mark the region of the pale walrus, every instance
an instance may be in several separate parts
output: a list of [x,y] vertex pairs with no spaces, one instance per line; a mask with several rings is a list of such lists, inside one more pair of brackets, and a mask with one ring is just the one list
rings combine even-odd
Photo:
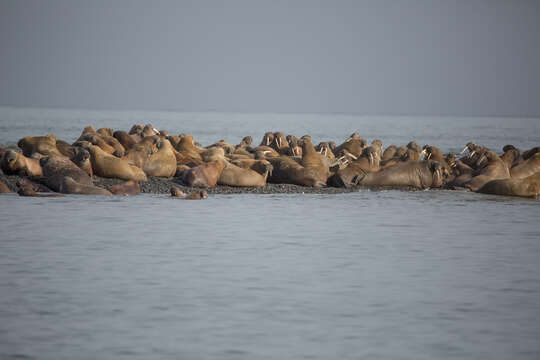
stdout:
[[116,178],[124,180],[146,181],[147,178],[143,170],[135,166],[129,164],[126,160],[118,158],[105,152],[100,148],[94,145],[86,144],[85,146],[91,156],[91,161],[94,174],[103,177],[112,178]]
[[494,180],[488,182],[481,187],[478,192],[482,193],[500,195],[527,197],[538,197],[540,194],[540,173],[536,173],[532,175],[524,178],[514,178]]
[[18,147],[22,149],[24,155],[29,157],[36,153],[47,156],[51,155],[58,156],[64,156],[58,149],[56,145],[57,140],[55,134],[49,134],[45,136],[28,136],[23,138],[18,141]]
[[43,175],[41,166],[38,160],[33,158],[27,157],[22,154],[12,150],[7,150],[4,155],[0,164],[1,170],[6,174],[13,174],[21,176],[38,177]]
[[213,161],[199,165],[188,170],[185,174],[183,178],[183,182],[188,186],[195,187],[214,187],[217,183],[226,165],[225,161]]

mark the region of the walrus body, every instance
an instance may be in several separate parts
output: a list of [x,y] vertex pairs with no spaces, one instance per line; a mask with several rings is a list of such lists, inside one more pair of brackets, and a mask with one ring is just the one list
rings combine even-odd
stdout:
[[91,145],[87,145],[87,149],[91,156],[91,161],[94,174],[103,177],[112,178],[116,178],[124,180],[146,181],[147,178],[143,170],[135,166],[129,164],[126,160],[118,158],[105,152],[97,146]]
[[187,185],[193,187],[214,187],[217,183],[226,165],[224,161],[213,161],[211,162],[205,163],[192,168],[185,173],[183,181]]
[[100,195],[111,195],[111,193],[104,189],[94,186],[91,178],[82,170],[78,167],[70,160],[64,157],[49,156],[51,157],[45,157],[40,160],[43,170],[43,175],[45,179],[45,184],[53,190],[60,193],[71,194]]
[[49,134],[45,136],[28,136],[23,138],[18,141],[18,147],[22,149],[24,155],[28,157],[32,156],[35,152],[45,156],[63,156],[56,146],[57,140],[55,134]]
[[26,156],[22,154],[12,150],[7,150],[4,155],[0,164],[3,172],[7,174],[15,174],[20,176],[39,177],[43,175],[42,168],[40,164],[39,160],[32,158]]
[[367,174],[357,182],[358,185],[367,186],[409,187],[422,189],[442,187],[443,183],[443,175],[444,167],[438,162],[428,160],[426,161],[411,161],[400,163],[377,172],[372,172]]
[[540,172],[525,178],[514,178],[499,180],[493,180],[488,182],[477,191],[480,193],[509,196],[532,197],[538,197],[540,193]]

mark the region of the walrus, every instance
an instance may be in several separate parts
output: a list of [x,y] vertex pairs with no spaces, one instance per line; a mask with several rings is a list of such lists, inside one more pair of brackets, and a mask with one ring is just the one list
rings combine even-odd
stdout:
[[60,153],[64,156],[69,158],[73,157],[76,153],[76,148],[70,144],[65,141],[57,139],[56,142],[56,146]]
[[183,182],[188,186],[193,187],[214,187],[217,183],[226,165],[225,161],[216,160],[199,165],[188,170],[185,174],[183,178]]
[[90,158],[92,165],[93,173],[98,176],[110,178],[116,178],[124,180],[147,181],[147,177],[143,170],[136,166],[129,164],[127,160],[121,159],[107,153],[95,145],[87,144],[86,148],[89,152],[91,156]]
[[56,193],[52,193],[42,194],[38,193],[30,186],[24,185],[24,184],[19,187],[19,188],[17,192],[19,196],[30,197],[64,197],[64,195],[62,194]]
[[526,160],[510,169],[510,176],[516,179],[525,178],[540,172],[540,153],[536,153],[530,157]]
[[92,165],[90,159],[90,154],[87,150],[83,148],[79,148],[76,154],[70,160],[76,165],[84,171],[92,178],[93,176],[93,172]]
[[486,183],[493,180],[510,178],[510,173],[505,163],[494,152],[487,150],[476,163],[477,169],[473,174],[473,176],[471,180],[464,184],[464,187],[468,188],[473,191],[477,191],[479,189]]
[[122,146],[124,147],[125,151],[129,150],[137,143],[133,137],[126,132],[124,131],[116,131],[113,133],[113,137],[117,139]]
[[198,200],[207,199],[207,192],[204,190],[200,191],[193,192],[189,194],[184,198],[182,199],[187,200]]
[[213,148],[218,147],[222,148],[225,152],[226,154],[230,154],[234,152],[235,148],[235,147],[224,140],[223,139],[211,145],[206,147],[206,149],[210,149]]
[[519,150],[512,145],[507,145],[503,147],[503,155],[501,155],[501,158],[506,165],[507,165],[508,169],[512,169],[512,167],[516,166],[523,162],[524,161]]
[[127,160],[130,164],[138,167],[143,169],[150,156],[158,151],[158,147],[157,145],[160,140],[159,136],[147,136],[142,139],[129,150],[126,153],[123,159]]
[[387,168],[383,169],[378,172],[370,172],[357,179],[356,184],[364,186],[373,186],[378,187],[382,186],[397,187],[411,187],[420,189],[435,188],[442,187],[444,183],[445,169],[441,163],[429,160],[423,161],[414,161],[402,162]]
[[181,197],[185,196],[185,193],[179,188],[175,186],[172,186],[170,190],[171,196],[172,197]]
[[367,143],[365,139],[361,138],[354,133],[340,145],[335,148],[334,152],[335,156],[340,157],[344,155],[346,151],[356,157],[360,156],[364,148],[367,147]]
[[388,160],[394,158],[395,155],[397,150],[397,146],[392,144],[393,145],[389,145],[384,151],[381,158],[382,161]]
[[193,135],[184,135],[181,139],[176,150],[180,153],[188,158],[193,162],[199,164],[203,162],[202,158],[199,152],[194,143]]
[[498,195],[528,197],[538,197],[540,194],[540,173],[536,173],[524,178],[514,178],[494,180],[485,183],[477,192],[481,193]]
[[272,157],[267,159],[271,164],[273,169],[268,179],[268,182],[275,183],[284,183],[312,187],[322,187],[326,185],[326,182],[320,181],[317,173],[312,169],[305,168],[293,159],[287,156],[281,156],[279,157]]
[[313,146],[310,138],[303,138],[301,142],[302,144],[302,159],[300,163],[304,168],[312,170],[315,175],[316,173],[316,179],[321,183],[326,184],[327,180],[329,176],[329,169],[327,165],[323,160],[324,156],[318,153]]
[[21,176],[37,177],[41,177],[43,175],[42,168],[40,164],[39,160],[32,158],[26,156],[22,154],[12,150],[7,150],[4,155],[0,164],[2,171],[6,174],[13,174]]
[[173,177],[177,170],[177,160],[173,150],[174,150],[169,141],[163,138],[158,141],[156,145],[157,147],[157,151],[146,158],[146,160],[143,165],[143,170],[148,176],[161,177]]
[[113,195],[136,195],[140,194],[141,190],[141,188],[138,182],[131,180],[129,180],[121,184],[117,185],[115,185],[110,187],[109,190]]
[[269,147],[273,141],[274,139],[274,134],[271,132],[266,132],[263,136],[263,137],[259,146],[265,146]]
[[94,186],[92,180],[88,175],[88,174],[78,167],[70,160],[64,157],[50,156],[39,159],[42,167],[46,185],[53,190],[60,193],[75,194],[102,195],[111,195],[111,193],[104,189]]
[[30,187],[33,191],[43,193],[48,193],[53,192],[53,191],[43,184],[38,182],[33,181],[28,178],[21,178],[17,180],[16,184],[19,188],[23,186],[28,187]]
[[330,185],[338,187],[349,187],[356,184],[357,180],[370,172],[374,172],[379,170],[380,160],[378,150],[371,145],[363,150],[362,154],[358,159],[351,162],[344,168],[337,171],[328,181]]
[[267,168],[266,172],[262,175],[255,171],[250,169],[245,169],[235,165],[231,163],[224,159],[218,161],[220,161],[224,164],[224,168],[218,180],[218,184],[223,185],[235,186],[244,187],[262,187],[266,185],[267,178],[271,171],[271,167]]
[[6,193],[10,193],[11,191],[9,187],[4,181],[0,179],[0,194]]
[[23,138],[18,141],[18,147],[22,149],[24,156],[31,157],[34,153],[38,153],[47,156],[63,156],[62,154],[58,149],[56,145],[57,140],[55,134],[49,134],[45,136],[28,136]]

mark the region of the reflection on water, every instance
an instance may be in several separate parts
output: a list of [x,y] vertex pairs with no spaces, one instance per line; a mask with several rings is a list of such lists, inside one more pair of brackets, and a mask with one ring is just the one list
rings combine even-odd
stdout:
[[[0,358],[55,359],[150,359],[355,359],[359,358],[408,359],[540,359],[540,238],[538,201],[449,191],[366,191],[333,195],[215,195],[204,201],[179,201],[160,194],[110,198],[72,195],[57,199],[29,198],[3,194],[0,198]],[[316,142],[323,139],[339,141],[355,130],[368,139],[379,138],[386,143],[404,144],[411,140],[439,145],[443,151],[456,151],[471,139],[499,150],[509,142],[524,148],[535,146],[540,138],[537,119],[499,119],[393,118],[326,115],[129,113],[39,110],[0,108],[0,143],[17,141],[21,136],[51,133],[72,142],[86,124],[127,129],[135,122],[149,122],[172,133],[189,132],[205,145],[223,138],[235,144],[246,134],[258,141],[265,131],[278,129],[299,135],[310,133]]]

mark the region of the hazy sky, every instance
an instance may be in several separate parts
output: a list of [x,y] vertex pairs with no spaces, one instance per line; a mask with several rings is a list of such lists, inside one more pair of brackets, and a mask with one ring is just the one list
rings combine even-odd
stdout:
[[362,114],[491,115],[540,116],[540,0],[396,0],[307,1],[251,0],[194,1],[72,0],[0,0],[0,105],[82,108],[207,111],[358,113]]

